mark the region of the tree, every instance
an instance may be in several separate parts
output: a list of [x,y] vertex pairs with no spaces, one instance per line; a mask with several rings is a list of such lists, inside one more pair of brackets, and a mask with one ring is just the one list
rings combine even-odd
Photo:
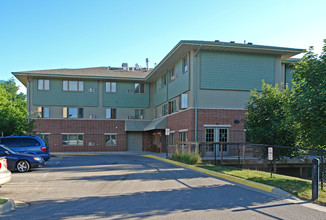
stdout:
[[324,45],[322,54],[319,56],[313,52],[313,47],[311,47],[305,54],[301,61],[295,64],[295,69],[293,73],[293,92],[291,100],[291,114],[294,120],[299,126],[299,136],[300,144],[305,147],[326,149],[326,40],[324,40]]
[[26,134],[31,132],[33,128],[34,121],[29,121],[29,123],[27,119],[26,100],[26,95],[22,93],[17,94],[19,88],[16,84],[13,79],[6,81],[0,81],[0,135],[2,132],[4,136],[15,135],[21,135]]
[[[245,124],[246,132],[251,143],[260,144],[286,146],[294,146],[296,142],[297,129],[295,123],[291,123],[288,116],[289,112],[290,95],[291,93],[287,85],[284,89],[282,84],[280,89],[277,83],[274,88],[272,85],[266,84],[263,80],[262,91],[260,92],[256,91],[251,91],[249,100],[246,105],[246,113]],[[274,161],[278,160],[283,156],[291,157],[296,155],[296,150],[288,148],[274,148]],[[267,149],[262,149],[262,157],[266,159],[267,153]]]

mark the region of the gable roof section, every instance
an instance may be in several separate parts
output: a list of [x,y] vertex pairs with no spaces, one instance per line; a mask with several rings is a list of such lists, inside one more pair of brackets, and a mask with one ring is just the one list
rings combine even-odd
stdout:
[[201,47],[201,50],[220,51],[235,52],[249,53],[258,54],[272,55],[279,56],[283,59],[286,59],[303,52],[303,49],[279,47],[248,44],[230,43],[226,42],[204,41],[197,41],[183,40],[178,43],[163,59],[150,73],[145,80],[154,81],[164,73],[180,59],[187,54],[190,50],[197,50]]
[[33,76],[50,77],[71,78],[94,79],[122,80],[128,80],[141,81],[145,79],[149,72],[145,69],[133,70],[135,71],[130,70],[128,71],[121,68],[96,67],[90,68],[68,69],[61,69],[39,70],[29,71],[15,72],[11,73],[16,77],[27,87],[27,75]]

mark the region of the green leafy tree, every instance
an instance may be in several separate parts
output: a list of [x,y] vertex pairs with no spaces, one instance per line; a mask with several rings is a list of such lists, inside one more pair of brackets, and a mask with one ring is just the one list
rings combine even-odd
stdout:
[[[246,110],[245,126],[247,134],[251,143],[258,144],[288,146],[294,146],[296,142],[297,131],[296,124],[290,122],[288,117],[289,111],[290,96],[291,92],[286,85],[284,89],[282,84],[280,89],[277,84],[274,86],[267,84],[263,80],[262,91],[260,92],[256,91],[251,91],[250,96],[246,105]],[[289,148],[274,148],[273,154],[275,161],[284,156],[291,157],[296,155],[296,150]],[[262,157],[267,158],[267,149],[262,147]]]
[[311,47],[305,54],[301,61],[295,64],[295,69],[293,73],[293,92],[291,104],[291,114],[294,120],[299,126],[299,134],[300,144],[305,147],[326,149],[326,40],[324,40],[324,45],[322,54],[319,56],[313,52],[313,47]]
[[22,93],[17,94],[19,88],[16,84],[13,79],[6,81],[0,81],[0,134],[3,134],[4,136],[30,134],[33,128],[34,121],[27,121],[26,99],[26,95]]

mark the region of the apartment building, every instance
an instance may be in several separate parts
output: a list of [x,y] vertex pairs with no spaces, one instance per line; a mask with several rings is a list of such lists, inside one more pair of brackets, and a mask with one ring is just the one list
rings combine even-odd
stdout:
[[[27,87],[27,106],[30,118],[36,120],[35,132],[47,140],[52,151],[62,152],[81,151],[146,151],[155,150],[159,152],[166,152],[166,143],[165,128],[171,129],[168,142],[170,152],[178,141],[223,142],[240,142],[245,141],[244,123],[245,112],[244,107],[249,95],[250,90],[261,88],[262,81],[273,84],[291,81],[291,57],[302,52],[302,49],[255,45],[250,43],[246,44],[240,44],[232,42],[206,41],[180,41],[162,60],[154,69],[136,67],[131,67],[124,63],[121,68],[111,67],[103,67],[76,69],[60,69],[13,72],[13,75]],[[225,145],[222,150],[224,155],[232,155],[232,149]]]

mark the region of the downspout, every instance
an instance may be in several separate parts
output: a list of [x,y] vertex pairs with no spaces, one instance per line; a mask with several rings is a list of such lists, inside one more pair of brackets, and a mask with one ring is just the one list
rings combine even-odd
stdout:
[[[195,54],[195,63],[194,68],[195,66],[194,75],[194,84],[195,82],[194,90],[195,88],[194,94],[195,98],[194,102],[195,108],[195,142],[197,142],[197,119],[198,115],[197,117],[198,112],[197,105],[197,56],[202,46],[202,42],[200,45],[200,46]],[[196,147],[197,149],[197,144]]]
[[27,73],[27,102],[28,110],[27,115],[28,123],[30,123],[30,111],[31,113],[30,108],[30,85],[29,76]]

